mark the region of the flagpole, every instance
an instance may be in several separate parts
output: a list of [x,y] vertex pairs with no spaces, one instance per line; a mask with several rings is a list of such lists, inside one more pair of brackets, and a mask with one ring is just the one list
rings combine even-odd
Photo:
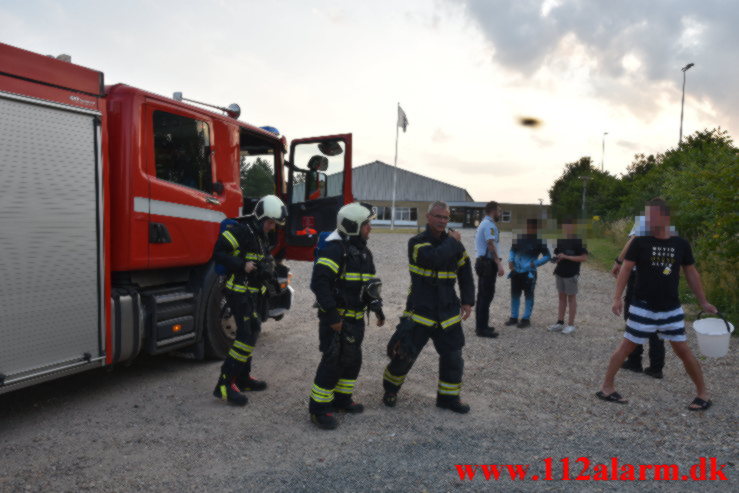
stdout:
[[391,218],[391,230],[394,230],[395,214],[396,188],[397,178],[397,163],[398,149],[399,129],[400,125],[398,120],[400,113],[400,106],[398,101],[398,109],[396,119],[396,141],[395,150],[394,171],[393,182],[392,195]]

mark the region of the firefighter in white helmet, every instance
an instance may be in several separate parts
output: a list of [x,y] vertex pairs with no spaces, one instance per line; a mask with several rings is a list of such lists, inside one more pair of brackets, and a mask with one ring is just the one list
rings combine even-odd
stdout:
[[287,215],[287,210],[283,202],[275,195],[266,195],[259,200],[252,214],[238,218],[238,222],[222,232],[218,239],[214,248],[214,261],[223,266],[227,272],[224,290],[227,302],[237,326],[236,337],[222,366],[216,387],[213,393],[215,397],[237,405],[245,405],[249,399],[241,392],[248,390],[258,391],[266,389],[266,383],[253,378],[250,373],[252,356],[259,322],[256,306],[256,299],[274,269],[274,261],[271,256],[268,235],[278,225],[284,225]]
[[361,344],[364,336],[365,320],[368,310],[375,314],[378,326],[382,326],[385,320],[380,293],[381,284],[375,273],[373,258],[367,244],[371,228],[370,221],[375,217],[372,205],[356,202],[344,206],[339,210],[337,220],[338,228],[327,237],[323,246],[319,245],[311,279],[311,289],[316,297],[318,308],[320,350],[323,354],[314,379],[309,402],[309,410],[312,422],[322,429],[336,429],[337,422],[333,412],[338,411],[356,414],[363,412],[363,406],[352,401],[352,394],[361,366]]

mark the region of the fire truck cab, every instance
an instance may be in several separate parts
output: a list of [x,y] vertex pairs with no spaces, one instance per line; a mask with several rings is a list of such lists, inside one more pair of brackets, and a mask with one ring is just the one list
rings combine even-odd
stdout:
[[142,352],[153,354],[177,351],[195,358],[224,356],[234,333],[221,291],[224,279],[215,272],[211,254],[223,220],[243,215],[262,195],[275,194],[286,203],[289,213],[288,223],[274,236],[280,291],[268,298],[265,313],[280,319],[289,307],[291,298],[286,260],[311,260],[318,233],[334,229],[337,209],[353,200],[351,186],[351,133],[293,140],[288,151],[287,140],[271,127],[260,128],[198,106],[121,84],[104,86],[103,73],[0,43],[0,181],[4,186],[0,203],[0,393],[81,370],[129,361]]

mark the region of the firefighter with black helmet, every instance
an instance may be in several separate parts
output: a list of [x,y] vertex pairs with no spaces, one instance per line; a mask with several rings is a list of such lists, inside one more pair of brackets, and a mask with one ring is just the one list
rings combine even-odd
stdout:
[[365,316],[369,310],[375,314],[378,326],[382,326],[385,320],[380,293],[381,283],[377,277],[372,255],[366,244],[372,227],[369,222],[374,218],[372,205],[356,202],[344,206],[339,210],[337,220],[338,228],[327,237],[325,244],[317,252],[311,280],[311,290],[315,293],[318,309],[320,350],[322,355],[312,387],[309,402],[309,410],[312,422],[322,429],[335,429],[338,423],[333,413],[339,411],[355,414],[363,412],[363,406],[353,401],[352,396],[362,360],[361,345],[364,336]]
[[[428,223],[425,231],[411,238],[408,243],[408,254],[411,285],[404,314],[388,346],[388,354],[392,359],[384,371],[383,380],[384,391],[383,402],[388,407],[395,407],[398,392],[421,350],[430,338],[439,356],[439,375],[436,404],[440,408],[448,409],[458,413],[467,413],[470,407],[460,400],[464,362],[462,356],[462,348],[465,342],[461,322],[469,317],[475,298],[474,282],[469,258],[462,243],[459,232],[446,229],[450,212],[445,202],[435,202],[430,206],[427,216]],[[455,286],[458,280],[460,297],[456,295]]]
[[246,405],[248,400],[242,391],[258,391],[266,389],[266,383],[253,378],[250,373],[252,356],[259,322],[256,305],[256,298],[272,274],[274,262],[270,254],[268,235],[278,225],[284,225],[287,215],[287,210],[283,202],[275,195],[266,195],[258,201],[252,214],[239,218],[238,223],[223,231],[219,237],[214,248],[214,260],[228,271],[224,288],[226,300],[237,326],[236,337],[221,368],[217,384],[213,393],[215,397],[237,405]]

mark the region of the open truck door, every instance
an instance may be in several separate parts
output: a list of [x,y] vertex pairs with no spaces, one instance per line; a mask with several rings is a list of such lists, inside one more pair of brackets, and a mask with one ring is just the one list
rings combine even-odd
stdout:
[[288,216],[285,232],[287,258],[298,260],[313,260],[315,247],[319,233],[336,229],[336,217],[339,209],[344,205],[353,201],[352,186],[352,134],[338,134],[327,136],[297,139],[291,142],[287,166],[288,184],[287,197]]

